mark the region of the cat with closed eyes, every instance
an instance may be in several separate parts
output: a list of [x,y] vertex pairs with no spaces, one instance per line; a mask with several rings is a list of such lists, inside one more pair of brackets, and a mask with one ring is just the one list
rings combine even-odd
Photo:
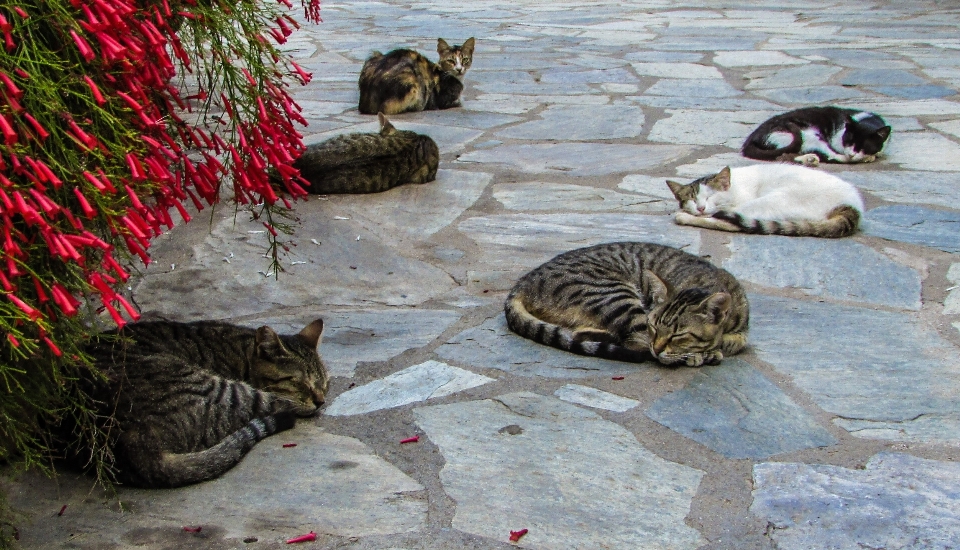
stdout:
[[688,184],[666,181],[681,208],[675,215],[675,223],[733,232],[836,238],[848,236],[856,231],[864,209],[862,198],[853,185],[831,174],[808,167],[782,163],[776,163],[733,168],[726,167],[716,174],[700,178]]
[[[215,321],[181,322],[165,321],[140,322],[97,336],[87,350],[104,377],[82,376],[80,387],[100,406],[99,417],[107,420],[104,430],[110,432],[109,444],[118,481],[141,487],[176,487],[217,477],[236,465],[257,442],[273,433],[292,428],[296,417],[313,416],[324,401],[328,386],[327,370],[317,351],[324,323],[319,318],[294,335],[279,335],[266,325],[256,329]],[[90,449],[74,448],[73,460],[85,461],[89,456]]]
[[450,46],[442,37],[438,42],[437,51],[441,58],[435,64],[418,52],[408,49],[397,49],[385,54],[374,52],[365,62],[361,70],[359,81],[360,98],[358,108],[362,114],[384,113],[388,115],[416,111],[451,108],[460,106],[460,96],[463,89],[463,78],[471,65],[476,39],[470,38],[461,45]]
[[504,306],[508,326],[515,333],[546,345],[578,354],[639,363],[653,358],[663,364],[694,367],[719,363],[722,359],[745,349],[749,322],[749,305],[743,288],[730,273],[698,257],[678,249],[653,243],[619,242],[592,246],[563,253],[523,276],[509,293]]
[[440,156],[439,148],[433,139],[428,136],[410,131],[397,130],[381,112],[379,118],[381,129],[378,133],[354,133],[338,136],[323,142],[308,146],[304,152],[291,166],[300,170],[300,176],[310,183],[308,191],[315,194],[352,194],[382,192],[402,184],[410,183],[421,184],[436,180]]
[[820,107],[808,107],[775,116],[764,122],[746,139],[741,152],[746,157],[759,160],[784,160],[816,165],[820,162],[845,163],[873,162],[884,146],[891,133],[891,127],[878,115],[869,112],[832,106]]

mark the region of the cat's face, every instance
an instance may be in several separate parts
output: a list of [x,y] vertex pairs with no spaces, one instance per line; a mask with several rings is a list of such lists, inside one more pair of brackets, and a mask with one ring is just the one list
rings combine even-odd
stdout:
[[853,122],[849,122],[843,136],[843,145],[852,162],[862,162],[876,156],[881,151],[890,135],[891,129],[889,125],[878,128],[867,126]]
[[688,184],[683,184],[667,179],[667,184],[673,194],[678,201],[680,210],[684,211],[696,216],[708,216],[716,212],[722,205],[722,192],[729,190],[730,184],[730,170],[728,166],[717,174],[700,178]]
[[290,336],[280,336],[267,326],[259,327],[256,336],[256,356],[249,376],[251,385],[259,389],[273,393],[297,403],[295,412],[302,416],[309,416],[315,413],[324,402],[329,383],[327,370],[317,350],[323,330],[323,321],[318,319],[309,325],[296,335]]
[[461,46],[450,46],[442,38],[438,40],[438,46],[437,50],[440,56],[438,64],[443,71],[459,78],[463,77],[471,65],[475,43],[475,39],[471,37]]
[[650,351],[662,364],[686,364],[689,356],[698,354],[707,355],[721,348],[723,333],[723,324],[730,311],[732,300],[731,296],[724,292],[710,293],[698,288],[684,290],[675,296],[668,297],[654,307],[648,316],[648,334]]

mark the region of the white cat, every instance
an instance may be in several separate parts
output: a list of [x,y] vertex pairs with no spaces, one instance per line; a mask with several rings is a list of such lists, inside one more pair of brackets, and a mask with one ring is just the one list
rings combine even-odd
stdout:
[[734,168],[726,167],[717,174],[701,178],[685,185],[668,180],[667,184],[679,202],[680,210],[675,215],[675,223],[733,232],[836,238],[852,235],[857,229],[864,207],[860,194],[853,185],[831,174],[803,166],[776,163]]

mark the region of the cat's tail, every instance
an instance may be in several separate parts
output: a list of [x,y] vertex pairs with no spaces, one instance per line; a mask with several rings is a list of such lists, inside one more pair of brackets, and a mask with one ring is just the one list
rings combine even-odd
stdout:
[[749,136],[745,141],[741,151],[742,155],[748,158],[767,161],[773,161],[782,160],[783,155],[795,155],[799,154],[802,146],[802,136],[798,127],[791,125],[788,130],[792,135],[792,141],[787,145],[781,147],[773,148],[766,142],[768,135],[764,128],[760,128]]
[[859,210],[849,205],[841,205],[831,210],[823,220],[788,220],[782,221],[760,220],[748,218],[736,212],[728,211],[719,211],[713,214],[713,218],[726,221],[740,228],[742,232],[757,234],[772,234],[790,236],[808,236],[826,238],[839,238],[849,236],[856,232],[860,221],[861,215]]
[[627,362],[642,362],[655,359],[649,351],[637,351],[620,346],[602,339],[611,339],[612,335],[599,330],[576,331],[541,320],[527,310],[521,297],[511,293],[506,300],[504,309],[509,328],[519,335],[545,345],[577,354]]
[[124,456],[118,458],[127,464],[122,473],[126,481],[139,486],[157,488],[163,487],[170,488],[186,485],[218,477],[234,466],[261,440],[276,433],[293,428],[295,421],[294,413],[286,411],[269,416],[253,419],[245,426],[224,438],[219,443],[202,451],[183,453],[155,452],[150,441],[133,434],[126,438],[121,437],[122,448],[117,450]]

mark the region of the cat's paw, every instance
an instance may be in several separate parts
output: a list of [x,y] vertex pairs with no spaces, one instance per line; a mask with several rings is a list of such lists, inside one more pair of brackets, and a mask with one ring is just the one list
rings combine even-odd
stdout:
[[693,225],[696,221],[697,217],[687,212],[683,211],[679,211],[674,214],[674,220],[676,224],[681,225]]
[[793,161],[799,164],[806,166],[812,167],[819,166],[820,162],[819,156],[813,153],[809,153],[803,155],[797,156],[793,158]]
[[716,365],[720,364],[724,356],[721,350],[715,350],[704,354],[703,359],[703,365]]
[[877,155],[867,155],[859,162],[866,163],[871,163],[876,161],[877,159]]

